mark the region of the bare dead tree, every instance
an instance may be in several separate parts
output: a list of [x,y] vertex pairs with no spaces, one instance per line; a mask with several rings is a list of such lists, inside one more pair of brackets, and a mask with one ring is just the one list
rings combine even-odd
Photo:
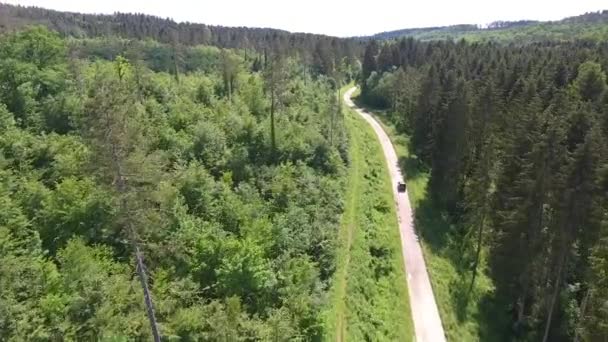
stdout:
[[125,171],[125,167],[132,143],[128,119],[130,110],[128,92],[122,89],[126,65],[126,59],[118,59],[117,64],[119,84],[105,84],[101,83],[97,98],[93,99],[92,108],[96,122],[92,128],[93,133],[96,137],[100,151],[105,157],[110,172],[113,176],[112,184],[120,197],[121,226],[134,252],[135,267],[144,295],[144,300],[154,342],[161,342],[159,329],[155,314],[153,301],[149,286],[143,254],[140,247],[138,234],[133,223],[128,196],[131,191],[127,180],[132,176]]
[[[151,328],[153,337],[155,342],[160,342],[160,334],[156,318],[152,297],[149,288],[143,254],[139,246],[137,234],[130,220],[128,219],[125,225],[134,253],[137,274],[141,284],[144,295],[144,300],[146,307],[147,314]],[[115,145],[112,145],[112,157],[116,173],[117,180],[115,182],[117,190],[121,195],[121,212],[125,213],[128,212],[128,203],[126,197],[124,196],[127,191],[126,179],[122,169],[122,165],[119,154]]]

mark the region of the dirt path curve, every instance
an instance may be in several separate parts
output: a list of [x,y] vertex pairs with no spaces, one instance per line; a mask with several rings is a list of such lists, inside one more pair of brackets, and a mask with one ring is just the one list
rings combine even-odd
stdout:
[[416,342],[446,342],[445,336],[427,271],[420,244],[414,228],[412,211],[407,192],[397,193],[397,183],[403,180],[396,153],[390,139],[381,126],[370,114],[355,106],[351,99],[351,95],[357,88],[353,87],[344,94],[344,101],[371,125],[379,139],[388,165],[393,187],[393,194],[396,201],[403,255],[407,277],[407,282],[416,338]]

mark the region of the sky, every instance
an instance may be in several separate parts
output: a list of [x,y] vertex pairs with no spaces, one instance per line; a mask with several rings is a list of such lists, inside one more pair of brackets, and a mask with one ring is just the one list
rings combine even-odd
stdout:
[[608,9],[608,1],[604,0],[428,0],[350,0],[309,0],[299,1],[277,0],[68,0],[0,0],[6,3],[40,7],[65,11],[92,13],[136,12],[171,18],[177,21],[186,21],[213,25],[234,26],[267,27],[282,29],[294,32],[304,32],[324,34],[342,37],[364,35],[405,28],[437,26],[460,24],[476,24],[483,25],[498,20],[555,20],[592,11]]

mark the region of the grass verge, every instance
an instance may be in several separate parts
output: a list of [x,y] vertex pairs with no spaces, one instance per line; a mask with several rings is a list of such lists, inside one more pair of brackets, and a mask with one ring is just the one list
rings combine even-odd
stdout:
[[[374,113],[390,138],[396,150],[401,168],[405,174],[411,204],[415,211],[415,226],[421,237],[422,248],[445,333],[448,341],[502,341],[507,334],[501,330],[506,326],[506,313],[501,311],[501,306],[495,298],[493,281],[488,277],[483,259],[472,293],[468,293],[470,274],[460,263],[460,254],[457,246],[450,237],[451,227],[445,216],[432,202],[427,194],[427,186],[430,172],[424,169],[415,156],[410,153],[410,140],[408,136],[398,133],[385,112],[373,109]],[[358,105],[364,107],[360,101],[356,101]]]
[[350,160],[346,194],[345,211],[342,218],[340,233],[341,246],[338,252],[337,267],[331,293],[331,307],[327,310],[326,331],[326,341],[413,341],[413,327],[397,222],[389,175],[380,145],[371,127],[354,112],[343,105],[345,124],[349,133],[349,156]]

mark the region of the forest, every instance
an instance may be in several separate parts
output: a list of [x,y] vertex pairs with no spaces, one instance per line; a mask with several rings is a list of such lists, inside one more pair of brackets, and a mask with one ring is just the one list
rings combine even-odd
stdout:
[[603,11],[591,12],[554,21],[518,20],[520,21],[496,21],[483,25],[464,24],[439,27],[414,28],[383,32],[375,34],[371,38],[382,40],[398,39],[406,37],[412,37],[423,41],[440,40],[454,40],[465,39],[470,42],[475,41],[527,44],[534,42],[583,40],[598,41],[608,40],[608,9]]
[[608,46],[605,42],[534,43],[524,47],[491,43],[445,42],[422,42],[409,38],[383,44],[368,42],[363,59],[361,101],[382,111],[398,131],[409,137],[413,156],[408,162],[417,172],[428,172],[428,200],[436,210],[435,214],[445,215],[449,228],[442,233],[459,275],[465,286],[459,297],[472,300],[471,292],[481,273],[487,274],[494,284],[491,299],[497,302],[494,320],[504,317],[501,335],[505,340],[540,341],[602,341],[608,337],[608,317],[605,304],[608,299],[608,254],[608,94],[606,81]]
[[558,22],[498,22],[484,31],[470,25],[407,30],[367,37],[342,38],[262,28],[237,28],[186,23],[140,14],[91,15],[0,4],[0,341],[408,341],[414,331],[391,183],[382,150],[372,129],[341,99],[345,90],[358,85],[357,105],[371,109],[397,148],[439,311],[448,341],[608,341],[608,49],[606,11],[567,18]]
[[307,65],[312,65],[320,72],[329,75],[346,60],[349,65],[354,63],[362,51],[363,44],[357,40],[303,33],[292,33],[282,30],[263,28],[233,27],[214,26],[194,23],[178,23],[170,19],[141,14],[117,13],[110,15],[102,15],[62,12],[33,7],[14,6],[0,3],[0,32],[13,30],[29,25],[42,25],[65,36],[80,38],[111,37],[135,40],[152,40],[170,45],[178,50],[182,46],[204,45],[255,51],[265,56],[272,51],[279,49],[292,56],[297,56],[298,60]]
[[[0,181],[0,340],[148,340],[152,337],[140,284],[150,284],[156,322],[164,340],[284,340],[317,339],[321,332],[321,315],[330,278],[333,272],[347,152],[346,138],[338,114],[334,80],[321,75],[313,78],[303,66],[277,52],[269,55],[264,71],[252,72],[254,61],[244,57],[244,51],[206,47],[199,50],[189,72],[152,71],[155,62],[118,55],[107,61],[90,53],[90,58],[78,58],[80,49],[45,28],[37,27],[2,36],[0,46]],[[82,41],[79,47],[92,45],[90,41]]]

